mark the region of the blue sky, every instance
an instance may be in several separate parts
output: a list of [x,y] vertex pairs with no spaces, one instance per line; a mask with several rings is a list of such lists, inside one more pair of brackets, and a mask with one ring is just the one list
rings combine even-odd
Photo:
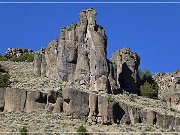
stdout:
[[[50,41],[59,37],[61,27],[66,26],[72,23],[76,23],[78,20],[78,15],[81,10],[92,7],[96,9],[97,13],[97,24],[103,26],[108,37],[108,45],[107,50],[108,54],[108,58],[110,58],[112,52],[123,47],[129,47],[133,51],[138,53],[141,58],[140,68],[143,69],[147,68],[154,73],[157,72],[171,72],[180,69],[180,4],[0,4],[0,53],[4,54],[8,47],[16,47],[29,48],[34,50],[38,50],[42,47],[46,47]],[[98,0],[102,2],[106,0]]]

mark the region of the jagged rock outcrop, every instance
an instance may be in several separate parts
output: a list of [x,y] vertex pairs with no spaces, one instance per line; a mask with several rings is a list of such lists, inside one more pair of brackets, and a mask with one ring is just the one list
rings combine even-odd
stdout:
[[175,71],[177,72],[169,73],[158,73],[153,76],[154,79],[159,87],[158,93],[158,97],[161,99],[162,97],[165,101],[167,97],[168,96],[175,92],[180,92],[180,70]]
[[[109,87],[108,86],[109,82],[108,77],[109,71],[108,62],[106,58],[106,49],[107,41],[104,29],[100,26],[96,24],[96,11],[92,9],[88,9],[80,12],[79,17],[79,23],[70,25],[61,29],[61,34],[59,39],[54,41],[50,43],[43,53],[40,54],[39,52],[35,55],[34,62],[34,73],[37,75],[42,75],[42,70],[43,68],[43,73],[46,72],[46,76],[64,81],[68,81],[75,82],[89,86],[91,91],[101,91],[108,92]],[[39,63],[44,63],[47,62],[43,66]]]
[[153,77],[157,83],[160,89],[158,91],[158,95],[159,99],[161,99],[165,101],[166,101],[168,107],[177,111],[180,111],[180,70],[175,71],[177,72],[171,73],[158,73],[153,76]]
[[19,48],[8,48],[8,49],[5,55],[8,57],[6,58],[15,58],[23,55],[27,53],[33,53],[33,51],[29,49]]
[[111,62],[106,58],[106,54],[107,38],[104,29],[100,26],[96,24],[96,11],[93,9],[87,9],[80,12],[79,17],[79,21],[77,24],[73,24],[66,27],[61,28],[61,33],[59,39],[52,41],[43,51],[35,53],[34,62],[34,71],[35,75],[45,75],[48,77],[62,81],[74,82],[83,85],[87,86],[91,92],[98,92],[102,91],[106,93],[120,93],[120,89],[132,93],[140,94],[136,86],[137,80],[137,70],[140,63],[140,59],[138,55],[130,51],[130,49],[126,48],[119,50],[112,55]]
[[[34,74],[40,76],[45,76],[62,81],[76,83],[81,85],[85,85],[89,90],[89,92],[96,93],[102,92],[116,94],[122,92],[123,90],[132,93],[140,94],[139,90],[138,90],[136,85],[137,81],[137,75],[138,67],[140,63],[140,59],[138,55],[130,51],[130,49],[126,48],[119,50],[112,55],[111,62],[106,58],[106,54],[107,38],[104,29],[100,26],[96,24],[96,12],[93,8],[81,11],[79,15],[79,20],[77,24],[73,24],[66,27],[61,28],[61,33],[59,39],[52,41],[48,46],[48,47],[36,53],[34,59]],[[89,107],[90,112],[86,111],[84,115],[88,115],[92,122],[101,122],[105,124],[109,123],[113,120],[112,113],[114,113],[107,108],[112,108],[114,103],[107,101],[102,98],[95,95],[88,95],[88,97],[80,92],[73,93],[72,90],[67,90],[63,92],[63,111],[67,113],[67,115],[72,115],[76,114],[80,117],[79,113],[79,109],[76,108],[80,102],[79,98],[83,97],[83,98],[90,103],[85,102],[87,106],[83,107],[85,108]],[[74,99],[75,94],[79,99]],[[49,104],[51,109],[53,107]]]
[[132,52],[131,51],[129,48],[123,48],[113,53],[111,59],[112,64],[113,62],[114,72],[114,77],[116,78],[116,82],[119,88],[130,93],[133,93],[140,94],[139,90],[137,88],[137,83],[138,67],[140,64],[140,58],[136,53]]

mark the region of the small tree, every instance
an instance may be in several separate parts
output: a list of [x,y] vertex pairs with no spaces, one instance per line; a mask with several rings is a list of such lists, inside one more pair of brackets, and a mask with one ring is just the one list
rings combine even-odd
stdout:
[[152,75],[150,71],[146,69],[143,71],[139,70],[139,82],[138,84],[141,91],[141,95],[145,97],[152,98],[157,98],[158,94],[158,86],[154,79],[153,80]]
[[0,71],[0,87],[4,87],[2,88],[7,87],[8,87],[10,83],[9,80],[10,76],[6,73],[1,73]]
[[6,61],[8,59],[6,57],[0,54],[0,61]]
[[19,130],[20,135],[27,135],[27,131],[28,132],[26,128],[24,127]]
[[158,94],[158,90],[155,84],[150,84],[150,83],[146,81],[143,85],[140,86],[141,94],[142,96],[150,98],[157,98]]
[[78,127],[77,132],[78,135],[89,135],[89,133],[86,133],[89,131],[82,125]]

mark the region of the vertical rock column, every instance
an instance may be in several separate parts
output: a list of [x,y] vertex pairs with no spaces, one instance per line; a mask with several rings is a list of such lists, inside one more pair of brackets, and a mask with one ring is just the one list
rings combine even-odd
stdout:
[[119,88],[130,93],[139,94],[140,94],[140,92],[137,87],[137,82],[138,78],[137,77],[138,71],[138,67],[140,63],[140,57],[135,53],[131,52],[129,48],[124,48],[122,49],[117,51],[112,54],[111,61],[112,62],[114,67],[116,70],[115,72],[117,73],[116,80]]
[[46,71],[46,76],[47,76],[53,79],[57,79],[57,64],[58,48],[58,41],[56,40],[51,41],[48,45],[48,46],[45,50],[45,54],[43,58],[42,56],[42,62],[44,57],[45,59],[44,68]]
[[34,66],[34,74],[37,76],[41,76],[41,64],[42,58],[42,54],[41,54],[38,52],[34,54],[34,64],[33,62]]
[[58,48],[58,52],[57,65],[57,69],[58,79],[64,81],[74,81],[74,74],[77,61],[77,51],[76,34],[76,25],[74,24],[71,25],[61,29],[61,35],[59,41]]

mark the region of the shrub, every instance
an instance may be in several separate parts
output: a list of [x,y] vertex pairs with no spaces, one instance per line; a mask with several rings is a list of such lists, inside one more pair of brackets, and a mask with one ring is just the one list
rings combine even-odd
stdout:
[[16,62],[33,62],[34,58],[34,55],[29,53],[27,53],[18,57],[11,58],[10,60]]
[[0,54],[0,61],[6,61],[8,59],[6,57]]
[[19,130],[20,135],[27,135],[27,129],[24,127]]
[[141,94],[142,96],[150,98],[157,98],[158,94],[158,90],[157,85],[153,84],[150,84],[150,83],[146,81],[143,85],[140,86]]
[[11,77],[6,73],[4,73],[0,72],[0,87],[4,87],[2,88],[7,87],[10,85],[9,79]]
[[136,94],[132,94],[132,92],[129,96],[129,100],[131,101],[135,101],[135,98],[137,98],[137,95]]
[[86,133],[89,131],[82,125],[78,127],[77,132],[78,135],[89,135],[89,133]]
[[157,98],[158,94],[158,86],[154,79],[153,80],[152,75],[150,71],[146,69],[143,71],[139,70],[139,80],[138,85],[141,91],[141,95],[145,97],[152,98]]

